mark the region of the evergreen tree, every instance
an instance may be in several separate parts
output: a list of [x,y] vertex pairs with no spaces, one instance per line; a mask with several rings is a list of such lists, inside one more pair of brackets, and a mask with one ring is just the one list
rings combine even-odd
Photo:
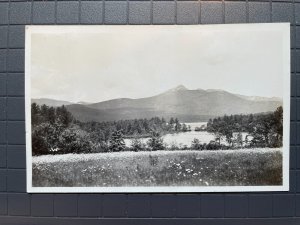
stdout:
[[163,140],[158,132],[152,132],[152,134],[150,138],[147,143],[149,148],[153,151],[159,150],[163,150],[165,148],[164,145]]
[[275,146],[277,147],[282,146],[283,136],[283,109],[280,105],[280,107],[278,107],[274,113],[274,132],[276,137],[276,141]]
[[67,110],[65,106],[64,105],[62,106],[57,108],[56,110],[56,114],[58,118],[59,121],[66,127],[67,127],[71,124],[74,119],[71,113]]
[[47,119],[50,124],[54,124],[55,122],[55,118],[56,116],[54,107],[50,107],[48,110],[47,117]]
[[242,147],[243,145],[243,138],[242,133],[239,132],[238,134],[237,132],[234,142],[235,143],[237,147]]
[[49,107],[46,105],[44,103],[41,107],[41,114],[46,116],[48,112]]
[[181,129],[181,123],[180,125],[179,121],[177,117],[174,122],[175,124],[175,131],[180,131]]
[[171,117],[169,123],[169,124],[171,127],[172,129],[173,127],[173,125],[175,121],[173,117]]
[[124,151],[125,149],[125,144],[122,132],[120,131],[122,130],[118,130],[114,132],[113,132],[111,136],[111,139],[109,141],[109,146],[110,152],[115,152]]
[[37,103],[32,103],[31,106],[31,122],[33,126],[37,125],[40,121],[40,115],[41,111],[39,105],[35,104]]

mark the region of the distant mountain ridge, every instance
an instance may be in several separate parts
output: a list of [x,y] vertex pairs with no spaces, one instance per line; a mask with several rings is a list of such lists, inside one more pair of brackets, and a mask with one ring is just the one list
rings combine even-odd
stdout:
[[182,85],[176,87],[158,95],[150,97],[136,99],[124,98],[114,99],[96,103],[75,104],[70,102],[46,99],[47,101],[31,99],[38,104],[46,104],[50,106],[58,106],[63,103],[78,120],[85,121],[109,121],[127,119],[150,118],[156,116],[168,118],[173,117],[178,117],[181,121],[186,122],[206,121],[210,118],[218,116],[234,114],[242,114],[257,113],[273,111],[278,107],[282,105],[282,100],[277,98],[270,98],[254,96],[247,96],[235,94],[222,90],[211,89],[207,90],[200,89],[190,90]]
[[58,107],[64,105],[69,105],[74,104],[74,103],[67,101],[58,100],[46,98],[40,98],[38,99],[31,99],[31,102],[34,103],[38,104],[39,105],[43,105],[43,104],[54,107]]

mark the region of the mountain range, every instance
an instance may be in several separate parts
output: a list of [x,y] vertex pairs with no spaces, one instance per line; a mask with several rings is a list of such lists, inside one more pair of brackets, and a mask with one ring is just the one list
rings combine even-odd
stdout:
[[75,103],[44,98],[38,99],[32,99],[32,101],[40,105],[44,104],[55,107],[65,105],[70,112],[80,121],[108,121],[129,119],[148,118],[157,116],[167,118],[176,117],[183,122],[191,122],[206,121],[210,118],[222,115],[260,113],[274,111],[277,107],[282,106],[282,100],[278,98],[271,98],[255,96],[249,96],[234,94],[223,90],[215,89],[202,90],[204,89],[189,90],[182,85],[176,87],[158,95],[150,97],[134,99],[128,98],[122,98],[94,103],[81,102]]

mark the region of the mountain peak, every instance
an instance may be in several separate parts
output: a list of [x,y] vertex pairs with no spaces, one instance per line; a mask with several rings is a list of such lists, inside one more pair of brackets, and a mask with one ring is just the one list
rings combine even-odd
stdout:
[[174,92],[179,91],[189,90],[183,85],[178,85],[178,86],[174,88],[169,90],[170,91]]

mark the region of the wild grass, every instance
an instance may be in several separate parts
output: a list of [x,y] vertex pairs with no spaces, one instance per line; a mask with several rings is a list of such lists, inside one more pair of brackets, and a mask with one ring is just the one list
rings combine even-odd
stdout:
[[230,150],[208,151],[166,151],[144,152],[130,152],[108,153],[52,155],[39,156],[33,157],[33,186],[38,187],[87,187],[132,186],[219,186],[278,185],[282,185],[282,149],[250,149]]

